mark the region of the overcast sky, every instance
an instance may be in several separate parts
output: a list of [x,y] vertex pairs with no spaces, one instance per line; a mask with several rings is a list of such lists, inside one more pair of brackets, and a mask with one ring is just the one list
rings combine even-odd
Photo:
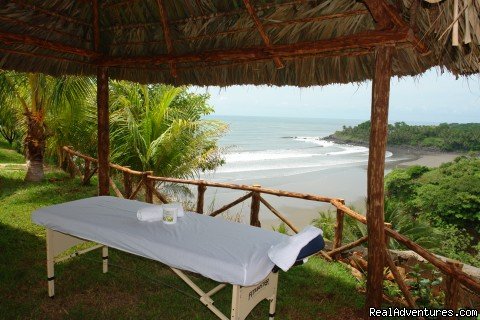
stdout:
[[[368,119],[370,114],[371,88],[371,82],[362,84],[336,85],[306,88],[255,86],[234,86],[221,89],[217,87],[201,88],[193,89],[200,92],[207,90],[211,95],[210,103],[214,106],[216,115],[258,116],[334,118],[343,119]],[[461,78],[457,80],[449,73],[440,74],[437,70],[431,70],[423,75],[415,78],[409,77],[399,79],[394,77],[391,82],[390,114],[389,122],[401,121],[412,122],[480,122],[480,77]]]

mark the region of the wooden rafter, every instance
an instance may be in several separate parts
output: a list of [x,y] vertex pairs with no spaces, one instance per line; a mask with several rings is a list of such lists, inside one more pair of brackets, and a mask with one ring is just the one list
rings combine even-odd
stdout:
[[[169,27],[167,14],[163,0],[157,0],[157,3],[163,31],[165,42],[167,49],[168,54],[173,54],[174,50],[171,36],[170,31],[170,27]],[[174,61],[169,63],[171,75],[175,78],[178,76]]]
[[398,28],[403,29],[407,28],[410,29],[408,39],[421,54],[425,54],[429,52],[428,46],[425,43],[425,42],[416,35],[409,24],[406,23],[399,13],[397,9],[389,4],[384,0],[363,0],[366,6],[371,13],[373,18],[377,24],[377,29],[381,30],[386,28],[389,29],[393,26],[392,25]]
[[376,24],[376,29],[379,30],[384,30],[388,28],[392,28],[394,25],[391,19],[385,12],[385,10],[383,6],[383,0],[364,0],[364,2],[367,8],[370,12]]
[[2,52],[8,54],[17,55],[17,54],[30,57],[56,60],[56,61],[72,63],[76,64],[80,64],[88,66],[91,66],[91,64],[87,62],[78,60],[71,59],[63,57],[44,54],[36,52],[27,52],[21,51],[17,49],[13,50],[11,50],[4,48],[0,48],[0,52]]
[[3,15],[4,16],[0,16],[0,21],[17,26],[21,26],[25,28],[29,28],[45,32],[46,31],[47,31],[58,34],[58,35],[63,36],[70,38],[74,38],[78,40],[83,42],[90,43],[91,41],[82,37],[78,35],[54,28],[45,25],[39,26],[41,25],[35,25],[23,20]]
[[0,42],[8,44],[14,43],[16,44],[21,43],[19,44],[31,45],[50,50],[62,53],[66,53],[89,58],[98,56],[98,54],[94,51],[82,48],[75,47],[57,42],[50,41],[26,35],[12,33],[6,32],[0,32]]
[[99,17],[99,11],[98,0],[92,0],[92,17],[93,35],[94,49],[97,53],[98,52],[100,48],[100,38]]
[[171,62],[177,63],[200,62],[235,61],[266,59],[276,57],[288,57],[300,55],[317,54],[335,51],[373,48],[379,45],[384,45],[400,43],[404,43],[409,41],[409,29],[395,30],[371,31],[329,39],[322,40],[311,42],[302,42],[294,44],[278,45],[273,45],[269,48],[263,47],[255,47],[242,49],[220,50],[215,50],[196,53],[191,53],[176,55],[165,54],[156,56],[120,57],[102,57],[94,62],[104,66],[121,66],[145,64],[151,65],[158,64],[165,64]]
[[126,0],[117,2],[108,1],[104,1],[101,5],[102,9],[103,8],[109,7],[108,8],[125,5],[128,4],[130,4],[134,1],[130,0]]
[[[188,23],[193,21],[213,19],[214,18],[226,17],[240,14],[244,12],[244,8],[228,11],[223,11],[202,15],[183,18],[169,20],[170,24],[183,24]],[[281,3],[268,3],[254,6],[255,11],[266,10],[272,8],[279,8],[287,6],[291,6],[304,3],[306,1],[297,0],[293,0],[293,1]],[[139,27],[140,24],[136,24],[116,25],[109,26],[104,28],[104,30],[111,29],[115,29],[132,28]],[[147,26],[153,24],[157,24],[157,22],[154,23],[153,22],[141,24]],[[131,4],[132,0],[128,0],[124,2]],[[315,0],[309,0],[307,2],[317,1]],[[187,1],[189,7],[191,3]]]
[[33,5],[28,3],[26,3],[20,0],[10,0],[10,2],[14,3],[19,6],[27,9],[30,11],[34,12],[38,12],[44,15],[52,16],[65,21],[71,22],[82,25],[87,27],[91,27],[91,24],[85,21],[80,20],[69,16],[66,16],[50,8],[47,9],[38,5],[38,4]]
[[196,5],[199,10],[200,11],[203,16],[204,14],[204,10],[200,1],[199,0],[195,0]]
[[[322,21],[369,14],[369,10],[355,10],[343,12],[341,13],[327,14],[314,17],[310,17],[295,19],[290,19],[282,21],[272,21],[263,24],[264,30],[284,26],[288,26],[294,24],[313,22],[322,22]],[[224,31],[214,33],[202,34],[174,39],[173,42],[181,41],[200,40],[198,39],[214,38],[219,36],[233,34],[243,32],[249,32],[257,27],[240,27],[238,28],[234,28]],[[126,28],[138,28],[153,27],[157,26],[159,22],[149,22],[145,24],[132,24],[123,26]],[[132,45],[139,44],[143,45],[146,42],[136,41],[130,41],[128,42],[123,42],[111,43],[115,46],[120,46],[125,44]],[[152,41],[146,43],[156,44],[161,43],[158,41]],[[175,25],[172,21],[169,25]],[[110,27],[109,30],[116,27]]]
[[[339,51],[335,51],[313,54],[305,54],[281,58],[285,61],[294,60],[300,58],[320,58],[318,59],[337,57],[354,57],[367,55],[373,52],[374,48],[369,48],[365,49],[347,50]],[[177,66],[178,70],[186,71],[210,69],[218,67],[229,68],[244,65],[249,63],[262,61],[265,60],[269,60],[272,58],[260,58],[258,59],[244,60],[224,63],[212,62],[190,65]],[[157,71],[163,72],[169,70],[169,68],[161,65],[127,65],[120,68],[129,69]],[[407,43],[396,46],[398,48],[411,47],[411,43]]]
[[[327,20],[369,14],[369,10],[355,10],[341,13],[338,13],[305,18],[271,22],[263,24],[265,29],[273,28],[281,26],[287,26],[293,24],[312,22],[319,22]],[[171,39],[174,42],[181,42],[215,38],[220,36],[224,36],[244,32],[249,32],[256,27],[245,27],[243,28],[237,28],[225,31],[215,33],[203,34],[182,38]],[[124,42],[115,42],[110,44],[111,47],[127,46],[142,46],[163,44],[165,41],[149,41],[145,42],[141,41],[126,41]]]
[[[243,0],[245,6],[250,16],[254,22],[259,33],[262,38],[264,43],[267,48],[271,49],[272,45],[270,39],[266,33],[266,32],[254,9],[249,0]],[[281,69],[285,67],[281,60],[277,57],[275,56],[274,55],[273,60],[277,69]]]

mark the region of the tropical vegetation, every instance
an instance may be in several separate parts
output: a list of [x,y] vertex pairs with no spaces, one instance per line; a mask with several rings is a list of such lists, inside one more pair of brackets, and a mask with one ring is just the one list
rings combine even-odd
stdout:
[[203,170],[212,170],[223,163],[220,149],[217,144],[217,140],[226,132],[227,126],[221,121],[205,119],[204,116],[211,114],[214,110],[207,102],[209,96],[205,94],[195,94],[188,91],[186,87],[176,87],[161,85],[143,85],[120,81],[112,81],[110,97],[112,111],[111,118],[111,126],[112,162],[145,171],[151,170],[157,175],[184,178],[191,177]]
[[[218,139],[226,132],[227,126],[219,121],[205,119],[205,116],[213,112],[213,108],[208,104],[209,95],[192,93],[188,87],[175,87],[163,85],[143,85],[122,81],[110,81],[110,97],[111,155],[112,161],[139,170],[152,170],[158,175],[186,178],[194,176],[204,170],[212,170],[223,163],[222,152],[217,143]],[[96,104],[95,83],[93,79],[82,77],[61,77],[57,78],[38,74],[26,74],[0,70],[0,133],[7,142],[25,156],[27,161],[26,181],[42,181],[45,161],[69,169],[62,150],[62,146],[69,146],[88,155],[96,156]]]
[[49,121],[55,121],[60,114],[68,112],[70,116],[63,118],[73,122],[77,114],[84,111],[89,97],[93,94],[93,83],[91,79],[83,77],[60,77],[56,78],[40,74],[33,74],[17,73],[9,71],[0,71],[0,124],[0,130],[7,141],[11,144],[17,139],[22,138],[23,149],[27,162],[27,170],[25,179],[29,181],[42,181],[44,176],[44,162],[47,140],[51,135],[58,138],[62,135],[55,131],[58,127],[49,125]]
[[[388,125],[388,145],[393,146],[400,146],[439,151],[465,151],[480,150],[480,123],[475,123],[460,124],[454,123],[449,124],[445,123],[437,125],[409,125],[404,122],[396,122],[398,123]],[[342,130],[336,132],[327,138],[346,143],[368,144],[370,133],[370,121],[366,121],[356,126],[344,126]]]
[[[385,203],[385,221],[390,222],[395,229],[418,244],[438,254],[480,267],[480,158],[474,154],[458,157],[454,161],[442,164],[439,168],[429,168],[422,166],[415,166],[395,169],[386,176],[385,183],[386,198]],[[346,216],[344,226],[343,237],[345,243],[355,241],[366,234],[366,226]],[[313,223],[323,228],[326,239],[334,239],[335,213],[330,211],[321,211]],[[390,248],[403,249],[403,246],[391,239]]]
[[480,266],[479,244],[480,236],[480,158],[475,154],[457,157],[454,161],[442,164],[439,168],[430,168],[419,166],[396,169],[386,176],[385,186],[386,190],[386,201],[387,207],[400,212],[411,220],[430,225],[431,234],[437,233],[441,237],[432,249],[438,253],[476,265]]

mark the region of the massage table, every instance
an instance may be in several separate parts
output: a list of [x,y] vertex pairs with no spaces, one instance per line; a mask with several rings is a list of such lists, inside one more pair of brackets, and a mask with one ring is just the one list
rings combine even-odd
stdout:
[[[277,286],[278,282],[278,268],[267,255],[270,247],[286,239],[287,235],[226,220],[195,213],[187,212],[173,225],[166,225],[161,221],[151,222],[139,221],[135,215],[140,208],[153,205],[133,200],[129,200],[106,196],[99,196],[46,207],[36,210],[32,215],[32,220],[46,229],[48,296],[54,298],[54,264],[74,256],[96,249],[102,248],[103,270],[105,274],[108,270],[108,248],[110,247],[136,255],[158,261],[168,266],[199,295],[199,300],[221,320],[244,320],[259,302],[266,299],[270,302],[269,319],[273,320],[275,315]],[[228,285],[233,284],[230,319],[214,306],[213,295]],[[318,236],[301,249],[294,265],[302,263],[306,257],[318,252],[324,245],[322,237]],[[193,272],[221,283],[210,291],[206,292],[196,285],[183,271]],[[98,245],[62,257],[58,256],[72,247],[85,242],[94,242]]]

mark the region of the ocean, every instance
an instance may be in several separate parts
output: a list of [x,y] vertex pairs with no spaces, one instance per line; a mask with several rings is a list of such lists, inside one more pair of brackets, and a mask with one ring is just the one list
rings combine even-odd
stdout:
[[[350,126],[360,124],[361,120],[326,119],[272,118],[254,117],[216,117],[230,125],[230,132],[220,140],[220,145],[228,150],[225,155],[226,164],[218,169],[214,176],[216,180],[238,181],[250,177],[253,173],[258,179],[296,175],[321,170],[326,170],[337,167],[354,166],[364,163],[368,160],[368,149],[362,146],[339,144],[321,139],[341,129],[343,125]],[[388,152],[386,156],[391,157],[392,153]]]
[[[281,118],[222,116],[212,117],[229,124],[229,131],[219,142],[220,146],[225,149],[225,164],[213,172],[202,174],[201,178],[212,181],[251,185],[256,184],[264,187],[298,192],[311,193],[332,197],[344,198],[349,203],[363,203],[366,196],[366,167],[368,160],[368,148],[361,146],[338,144],[322,139],[345,126],[355,126],[363,120]],[[269,201],[292,213],[286,215],[313,210],[318,211],[320,204],[313,202],[273,197],[269,197]],[[206,204],[210,203],[216,208],[243,195],[238,191],[217,189],[206,192]],[[390,152],[386,152],[387,161],[399,160]],[[268,218],[267,213],[262,209],[261,218]],[[248,204],[240,211],[249,211]]]

